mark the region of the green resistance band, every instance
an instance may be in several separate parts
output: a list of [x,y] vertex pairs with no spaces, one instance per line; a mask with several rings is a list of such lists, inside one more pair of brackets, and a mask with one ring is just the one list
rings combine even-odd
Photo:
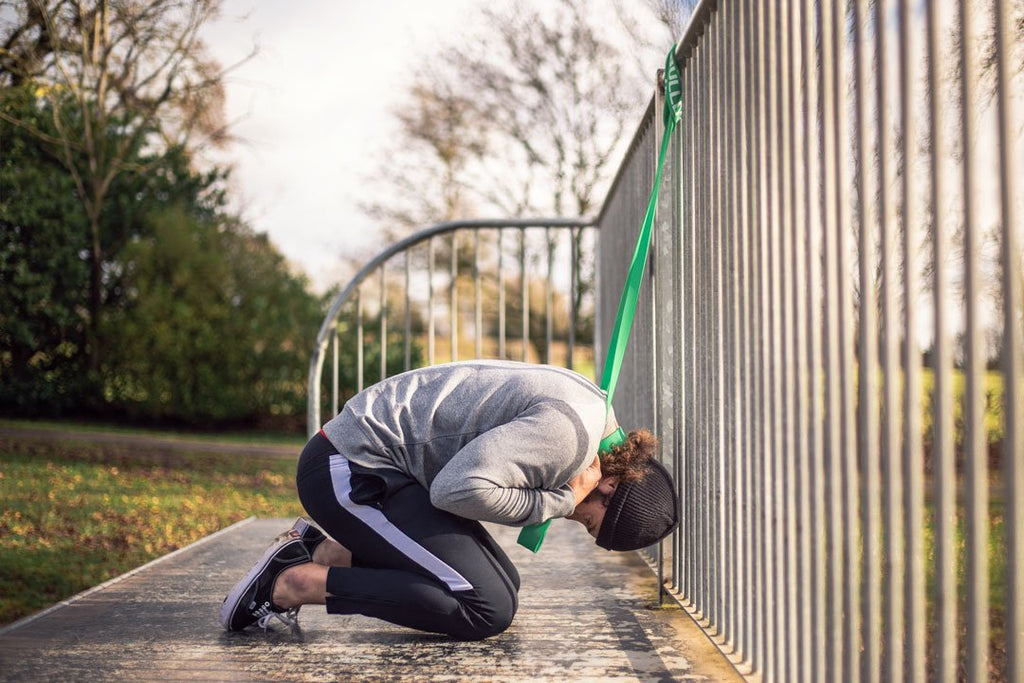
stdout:
[[[665,159],[671,135],[682,114],[680,78],[674,48],[666,56],[665,77],[664,131],[652,190],[627,275],[623,292],[621,296],[600,386],[606,393],[606,407],[610,410],[630,333],[647,260]],[[523,528],[518,538],[518,543],[534,552],[539,551],[551,520],[538,524],[530,525]],[[625,441],[626,435],[623,429],[619,428],[600,442],[598,452],[601,456]]]

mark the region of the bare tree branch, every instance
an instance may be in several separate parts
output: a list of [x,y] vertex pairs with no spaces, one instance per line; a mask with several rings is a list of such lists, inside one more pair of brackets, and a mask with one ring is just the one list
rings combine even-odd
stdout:
[[177,145],[190,150],[205,135],[205,141],[225,140],[223,117],[223,75],[226,71],[209,58],[199,37],[200,29],[218,13],[221,0],[34,0],[18,4],[1,0],[0,9],[8,9],[0,26],[0,97],[6,89],[34,83],[37,102],[50,111],[56,135],[44,133],[27,121],[13,122],[32,132],[60,161],[72,178],[87,217],[91,248],[90,311],[90,343],[94,370],[98,365],[96,335],[101,308],[102,267],[109,255],[100,228],[106,197],[118,176],[130,170],[145,170],[138,162],[142,149],[158,152]]

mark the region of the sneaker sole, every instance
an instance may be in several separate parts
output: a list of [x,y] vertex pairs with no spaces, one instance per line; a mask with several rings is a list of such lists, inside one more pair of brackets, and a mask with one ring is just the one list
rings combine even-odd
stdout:
[[248,590],[256,579],[266,568],[277,552],[281,547],[296,539],[289,537],[271,545],[257,562],[252,566],[247,574],[234,586],[225,599],[220,609],[220,620],[223,627],[228,630],[241,630],[230,628],[231,620],[238,608],[242,597]]

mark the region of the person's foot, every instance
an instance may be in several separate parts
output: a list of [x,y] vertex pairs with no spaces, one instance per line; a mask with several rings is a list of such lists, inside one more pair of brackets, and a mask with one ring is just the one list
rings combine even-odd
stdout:
[[223,602],[220,611],[220,620],[226,630],[239,631],[255,623],[266,630],[271,618],[276,618],[290,626],[296,624],[298,608],[286,609],[275,604],[272,599],[274,585],[279,575],[287,568],[312,561],[300,531],[296,537],[290,532],[285,538],[275,542],[232,589]]

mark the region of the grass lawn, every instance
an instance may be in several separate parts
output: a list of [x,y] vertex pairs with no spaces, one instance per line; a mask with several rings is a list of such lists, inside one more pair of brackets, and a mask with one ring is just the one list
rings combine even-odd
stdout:
[[[987,574],[989,611],[988,615],[989,665],[990,681],[1007,680],[1007,645],[1005,627],[1007,612],[1007,553],[1004,502],[992,501],[989,505],[987,537]],[[936,525],[934,504],[926,504],[923,533],[926,582],[926,597],[929,680],[935,679],[938,657],[936,637],[938,597],[936,544],[935,535]],[[956,580],[956,592],[958,663],[962,673],[966,666],[968,654],[967,598],[968,594],[967,559],[967,537],[965,511],[961,506],[956,513],[954,536],[954,569]]]
[[153,455],[123,444],[63,444],[0,438],[0,625],[6,624],[122,573],[252,515],[267,517],[299,515],[302,509],[295,494],[293,459],[194,452]]
[[125,426],[104,425],[70,420],[27,420],[0,418],[0,427],[25,428],[59,433],[69,431],[104,434],[152,437],[164,439],[184,439],[214,443],[269,445],[278,445],[294,447],[298,453],[307,440],[303,435],[269,432],[182,432],[170,430],[156,430]]

